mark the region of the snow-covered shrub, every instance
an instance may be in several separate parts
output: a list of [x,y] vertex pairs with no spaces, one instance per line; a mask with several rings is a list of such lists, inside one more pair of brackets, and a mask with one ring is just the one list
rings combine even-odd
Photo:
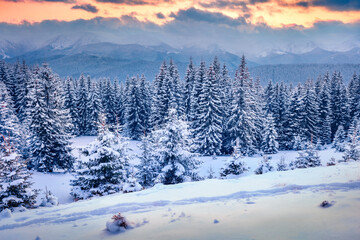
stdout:
[[45,194],[45,195],[41,200],[40,206],[43,207],[48,207],[57,206],[58,204],[58,198],[51,193],[51,191],[48,191],[46,187]]
[[318,151],[316,151],[311,145],[309,146],[308,146],[306,150],[297,152],[299,153],[299,155],[295,161],[291,162],[290,165],[291,169],[298,168],[304,168],[321,166],[321,162],[319,157],[318,155]]
[[259,167],[253,172],[258,175],[263,174],[268,172],[273,171],[274,168],[270,165],[268,156],[267,155],[263,155],[263,159],[259,162]]
[[305,149],[305,147],[303,139],[302,140],[300,136],[294,136],[293,143],[293,149],[296,150],[301,150]]
[[138,183],[136,178],[134,177],[129,177],[124,185],[122,190],[125,194],[126,193],[134,192],[142,190],[142,186]]
[[153,155],[160,165],[159,171],[156,178],[156,182],[167,184],[174,184],[194,180],[200,179],[195,171],[199,164],[199,161],[195,159],[195,155],[189,151],[192,143],[191,139],[189,137],[190,134],[187,127],[187,123],[184,121],[179,119],[175,110],[170,108],[169,115],[169,120],[162,129],[153,131],[151,135],[154,139],[154,143],[151,155]]
[[211,165],[207,171],[208,174],[207,179],[212,179],[216,178],[215,173],[212,168],[212,167]]
[[225,168],[221,168],[220,176],[223,178],[225,178],[229,175],[238,175],[242,174],[246,171],[248,171],[248,169],[243,161],[241,161],[242,155],[238,154],[235,153],[230,161],[226,166]]
[[329,161],[328,163],[327,161],[327,166],[332,166],[336,165],[336,162],[334,157],[332,157]]
[[29,208],[34,207],[37,191],[31,188],[32,184],[30,181],[31,173],[27,170],[25,162],[21,158],[21,156],[16,153],[0,153],[0,212],[4,209],[8,208],[13,211],[13,209],[22,206]]
[[107,230],[113,233],[120,232],[124,231],[129,228],[129,225],[126,219],[121,214],[120,212],[112,217],[112,221],[106,223],[106,226]]
[[129,157],[127,153],[127,143],[124,137],[118,134],[113,133],[108,130],[105,123],[103,124],[99,133],[98,138],[84,149],[83,153],[88,159],[81,165],[84,167],[76,171],[75,180],[70,181],[73,188],[71,194],[75,200],[89,198],[96,195],[99,196],[106,195],[122,191],[125,183],[126,183],[129,171]]
[[140,163],[137,167],[138,168],[137,177],[139,180],[140,184],[144,187],[149,187],[153,186],[158,175],[160,171],[160,164],[153,150],[155,149],[155,145],[153,141],[154,140],[152,136],[148,136],[142,138],[141,148],[142,152],[141,156],[139,157],[141,162]]
[[288,166],[285,162],[284,156],[283,158],[282,156],[280,160],[277,164],[277,171],[286,171],[288,170]]
[[333,144],[333,148],[334,148],[339,152],[343,152],[345,151],[346,135],[346,134],[342,125],[340,125],[337,130],[335,134]]

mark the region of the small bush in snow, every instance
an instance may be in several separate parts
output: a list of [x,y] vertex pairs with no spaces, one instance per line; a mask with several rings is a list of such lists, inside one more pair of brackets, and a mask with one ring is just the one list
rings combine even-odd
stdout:
[[350,160],[356,161],[360,160],[360,146],[357,134],[356,127],[353,131],[351,142],[346,145],[345,148],[345,152],[343,158],[345,162],[352,161]]
[[327,166],[332,166],[336,165],[336,162],[334,157],[332,157],[329,161],[328,163],[327,161]]
[[253,172],[258,175],[263,174],[268,172],[273,171],[273,167],[269,164],[269,159],[267,155],[263,155],[263,159],[259,162],[259,167]]
[[280,160],[277,164],[277,171],[286,171],[288,170],[288,166],[285,162],[284,156],[283,158],[282,156]]
[[298,168],[304,168],[321,166],[321,162],[319,157],[318,155],[318,151],[315,150],[311,144],[310,146],[308,146],[306,150],[302,151],[298,151],[299,155],[296,160],[290,163],[290,165],[291,169]]
[[107,230],[113,233],[117,232],[124,231],[128,228],[129,228],[129,225],[125,218],[125,217],[122,216],[121,213],[115,214],[112,218],[113,221],[109,222],[106,223]]
[[248,169],[245,165],[245,163],[241,161],[242,156],[239,154],[234,154],[234,155],[230,162],[227,164],[225,168],[221,168],[220,176],[223,178],[227,177],[229,175],[238,175],[242,174],[246,171],[248,171]]
[[212,168],[212,166],[210,166],[207,172],[208,174],[207,179],[212,179],[216,178],[215,173]]
[[57,206],[58,204],[58,198],[51,193],[51,191],[48,191],[46,187],[45,194],[45,198],[44,196],[41,200],[40,206],[43,207],[48,207]]
[[127,193],[139,191],[143,189],[141,185],[138,183],[136,178],[134,177],[129,177],[123,187],[123,190],[121,190],[125,193]]
[[344,152],[345,150],[346,134],[342,125],[340,125],[337,130],[334,137],[333,144],[333,148],[334,148],[339,152]]

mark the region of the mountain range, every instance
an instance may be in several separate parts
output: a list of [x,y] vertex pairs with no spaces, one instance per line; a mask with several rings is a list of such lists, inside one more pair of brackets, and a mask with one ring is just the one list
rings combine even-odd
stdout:
[[[29,64],[40,64],[46,61],[61,77],[70,76],[78,77],[81,73],[95,77],[108,77],[123,80],[128,76],[144,74],[151,80],[158,72],[159,67],[163,61],[173,59],[179,68],[179,72],[182,78],[191,57],[196,65],[203,59],[208,65],[217,56],[221,62],[226,64],[232,77],[242,57],[220,49],[215,46],[205,49],[197,47],[175,48],[165,44],[153,46],[146,46],[138,44],[123,44],[108,42],[102,42],[99,38],[92,35],[75,36],[60,36],[37,45],[25,42],[17,43],[6,40],[0,40],[0,57],[9,62],[24,60]],[[310,51],[303,53],[299,53],[279,51],[273,51],[261,57],[254,57],[248,60],[248,66],[253,76],[258,77],[264,82],[268,80],[291,82],[297,83],[317,76],[326,72],[342,71],[345,81],[349,79],[354,72],[360,72],[360,48],[355,48],[345,52],[329,51],[315,47]]]

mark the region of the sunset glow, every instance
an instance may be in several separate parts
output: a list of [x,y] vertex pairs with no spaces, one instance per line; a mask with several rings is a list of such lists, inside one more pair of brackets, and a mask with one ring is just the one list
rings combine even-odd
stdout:
[[[79,19],[91,19],[95,17],[104,17],[119,18],[125,15],[134,17],[141,21],[154,23],[160,25],[173,20],[172,13],[176,13],[180,10],[184,10],[192,7],[204,11],[221,13],[234,19],[241,17],[245,19],[247,23],[256,24],[266,24],[272,27],[279,27],[299,25],[306,27],[311,27],[315,22],[324,21],[339,21],[345,23],[350,23],[360,21],[360,12],[358,7],[338,8],[332,6],[327,6],[317,3],[322,1],[314,0],[310,1],[290,0],[278,1],[272,0],[250,1],[238,1],[234,0],[212,1],[188,0],[178,1],[153,1],[119,0],[101,0],[95,1],[73,0],[43,1],[40,0],[36,1],[25,0],[21,1],[12,1],[0,0],[0,22],[13,23],[18,24],[24,21],[32,23],[47,20],[54,20],[69,21]],[[83,5],[87,5],[91,8],[84,9]]]

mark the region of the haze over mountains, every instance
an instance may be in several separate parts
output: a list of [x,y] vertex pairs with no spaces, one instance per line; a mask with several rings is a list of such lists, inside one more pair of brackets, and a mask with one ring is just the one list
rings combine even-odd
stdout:
[[[172,59],[177,64],[181,77],[185,72],[190,56],[197,65],[203,59],[208,65],[216,55],[221,62],[227,64],[230,74],[233,75],[240,61],[240,56],[222,50],[215,46],[205,48],[195,47],[185,47],[180,49],[164,44],[153,46],[146,46],[138,44],[123,44],[104,42],[96,36],[90,34],[77,36],[61,35],[42,43],[32,44],[31,41],[13,42],[6,40],[0,40],[0,58],[4,59],[9,62],[25,59],[28,64],[40,64],[46,61],[61,77],[70,76],[78,77],[81,73],[95,77],[104,77],[117,78],[121,80],[125,79],[127,75],[139,75],[144,73],[147,78],[152,79],[158,73],[158,69],[162,61]],[[248,57],[248,66],[253,77],[258,77],[264,82],[270,80],[296,83],[304,81],[309,78],[316,79],[318,75],[326,72],[341,71],[345,81],[349,80],[355,71],[360,73],[360,48],[356,48],[343,52],[327,51],[312,45],[313,49],[304,53],[294,53],[300,51],[271,51],[259,57]]]

